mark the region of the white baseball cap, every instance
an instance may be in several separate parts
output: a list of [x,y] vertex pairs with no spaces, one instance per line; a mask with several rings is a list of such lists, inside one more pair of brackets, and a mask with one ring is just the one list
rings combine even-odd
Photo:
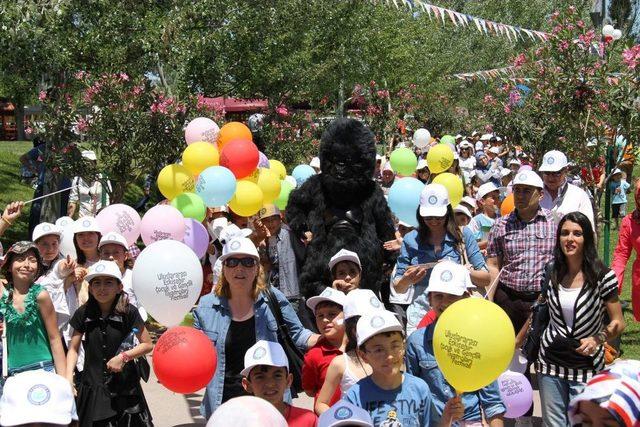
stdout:
[[114,261],[101,260],[89,267],[87,276],[85,278],[86,282],[90,282],[93,278],[103,276],[115,278],[122,282],[122,275],[118,266]]
[[473,137],[479,135],[479,132],[475,130],[471,133],[472,138]]
[[483,184],[479,187],[477,191],[476,198],[478,200],[480,200],[488,194],[499,189],[498,188],[495,184],[491,182],[486,182],[488,183]]
[[419,213],[421,217],[434,216],[441,217],[446,215],[449,202],[449,196],[446,187],[440,184],[427,184],[420,193]]
[[477,200],[470,196],[464,196],[461,200],[461,202],[464,202],[468,204],[473,207],[476,207],[477,205]]
[[16,426],[33,423],[45,423],[65,426],[78,419],[75,402],[71,386],[65,378],[54,373],[41,370],[31,370],[9,377],[6,381],[0,403],[0,426]]
[[463,135],[459,134],[456,134],[454,138],[456,139],[463,138]]
[[450,260],[444,260],[439,262],[433,267],[426,292],[438,292],[461,296],[469,289],[475,288],[471,280],[469,271],[463,266]]
[[362,316],[374,312],[378,312],[384,310],[384,306],[372,290],[368,289],[355,289],[347,293],[343,307],[344,316],[345,320],[355,316]]
[[67,216],[63,216],[63,217],[58,218],[55,223],[55,225],[61,228],[65,228],[65,227],[74,223],[74,221],[71,217]]
[[496,155],[500,154],[501,151],[499,147],[492,147],[486,152],[491,153]]
[[500,171],[500,173],[501,177],[505,177],[510,175],[513,172],[510,169],[506,168],[502,168]]
[[228,226],[229,222],[226,217],[219,217],[208,223],[207,227],[209,234],[213,240],[219,240],[222,230]]
[[349,261],[355,263],[361,270],[361,263],[357,253],[350,251],[346,249],[342,249],[333,255],[328,264],[329,270],[332,270],[334,266],[338,263],[342,261]]
[[423,169],[424,168],[428,168],[428,164],[426,160],[424,159],[420,159],[417,164],[416,169],[417,170]]
[[245,237],[235,237],[228,241],[223,247],[222,255],[218,258],[222,263],[227,258],[233,255],[247,255],[259,260],[259,255],[257,250],[253,242],[249,239]]
[[471,213],[468,208],[464,206],[459,204],[453,209],[454,211],[454,213],[461,213],[465,215],[470,218],[472,218],[473,217]]
[[386,310],[381,311],[364,315],[358,320],[356,328],[357,338],[357,345],[360,346],[373,336],[381,333],[397,331],[404,335],[404,329],[395,314]]
[[97,221],[94,217],[89,216],[85,216],[77,219],[74,224],[74,233],[87,232],[94,232],[101,233],[101,229]]
[[346,299],[346,295],[341,291],[328,287],[323,290],[323,291],[320,295],[309,298],[306,302],[308,308],[315,312],[316,306],[322,302],[328,301],[339,305],[344,307]]
[[240,229],[237,225],[228,222],[226,226],[220,231],[219,240],[223,245],[235,238],[246,237],[250,236],[252,232],[249,228]]
[[473,144],[472,144],[467,140],[463,140],[459,145],[460,148],[473,148]]
[[127,240],[120,234],[116,232],[108,232],[107,234],[103,235],[99,242],[98,249],[102,247],[107,244],[116,244],[122,246],[128,251],[129,247]]
[[318,419],[317,427],[329,427],[352,426],[373,427],[373,422],[368,412],[362,408],[356,406],[345,400],[340,400],[323,413],[321,415]]
[[523,164],[517,159],[512,159],[509,161],[509,165],[516,165],[520,166]]
[[[621,169],[617,168],[615,168],[611,174],[611,175],[620,174],[623,172]],[[35,242],[35,239],[34,240]]]
[[320,168],[320,161],[319,157],[313,157],[309,164],[311,167],[316,168]]
[[560,151],[556,150],[552,150],[544,154],[539,170],[541,172],[554,172],[559,171],[564,168],[568,166],[568,163],[566,155]]
[[37,225],[34,229],[32,235],[32,241],[35,242],[39,239],[45,236],[50,235],[55,235],[61,238],[63,233],[61,229],[57,226],[48,222],[44,222]]
[[256,366],[263,365],[278,367],[285,367],[289,371],[289,363],[285,352],[283,348],[279,343],[263,340],[259,340],[251,347],[246,351],[244,358],[244,368],[240,373],[243,377],[248,377],[251,370]]
[[542,189],[544,186],[543,182],[539,175],[535,172],[530,170],[523,171],[519,171],[516,175],[513,180],[513,185],[526,185]]
[[258,215],[260,220],[270,217],[275,216],[280,216],[280,211],[278,207],[274,204],[265,204],[260,210]]
[[491,139],[494,135],[489,133],[485,133],[480,137],[480,141],[487,141]]

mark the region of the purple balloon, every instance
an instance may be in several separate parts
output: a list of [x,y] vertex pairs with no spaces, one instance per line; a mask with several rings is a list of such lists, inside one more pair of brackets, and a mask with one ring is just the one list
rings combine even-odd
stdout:
[[506,371],[499,376],[497,381],[501,398],[507,410],[504,416],[507,418],[516,418],[525,414],[531,406],[533,401],[533,391],[529,380],[521,373],[510,371]]
[[185,224],[185,232],[183,240],[183,243],[190,247],[199,259],[202,259],[206,254],[209,242],[209,235],[205,227],[201,223],[194,219],[190,218],[185,218],[184,222]]
[[267,157],[264,153],[260,152],[259,153],[259,158],[258,167],[270,168],[270,163]]
[[528,171],[532,171],[532,167],[529,165],[524,165],[519,168],[518,172]]

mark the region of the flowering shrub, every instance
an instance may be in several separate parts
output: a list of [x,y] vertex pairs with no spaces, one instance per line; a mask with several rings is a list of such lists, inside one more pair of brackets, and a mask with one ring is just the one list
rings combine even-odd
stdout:
[[274,111],[267,115],[268,119],[266,120],[260,136],[266,141],[266,154],[269,158],[279,160],[285,164],[289,172],[299,164],[308,163],[310,159],[318,153],[318,148],[323,128],[322,123],[318,122],[318,115],[305,111],[291,112],[283,105],[276,107]]
[[[198,96],[182,100],[168,96],[152,87],[149,81],[143,78],[135,79],[124,73],[95,76],[79,71],[71,82],[40,96],[44,106],[45,137],[51,147],[51,154],[47,160],[54,173],[60,173],[70,177],[77,175],[91,181],[100,173],[107,177],[112,183],[111,197],[114,202],[121,201],[128,185],[147,173],[155,174],[166,164],[178,160],[185,146],[183,129],[188,120],[198,116],[206,116],[221,124],[222,112],[210,108]],[[89,148],[97,153],[98,161],[96,165],[82,160],[81,151]]]

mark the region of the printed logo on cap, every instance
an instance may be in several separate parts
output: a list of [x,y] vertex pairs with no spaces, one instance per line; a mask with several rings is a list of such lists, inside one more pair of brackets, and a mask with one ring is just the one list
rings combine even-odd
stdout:
[[332,288],[327,288],[319,295],[322,296],[327,297],[332,295],[333,291]]
[[448,270],[446,270],[441,273],[440,278],[443,282],[448,282],[452,280],[453,276],[452,272]]
[[241,244],[242,243],[238,240],[237,240],[230,242],[230,249],[232,250],[236,250],[240,248]]
[[266,214],[266,208],[262,208],[259,213],[259,215],[262,215]]
[[336,409],[334,417],[337,420],[344,420],[349,419],[353,416],[353,412],[350,408],[345,406],[342,406]]
[[104,271],[106,267],[104,264],[101,264],[97,266],[96,267],[95,271],[99,273]]
[[524,172],[518,175],[518,180],[521,181],[526,181],[527,176]]
[[434,205],[436,204],[438,200],[437,196],[433,195],[431,195],[428,199],[428,203],[432,205]]
[[549,156],[547,159],[547,164],[551,165],[555,162],[555,158],[553,156]]
[[42,227],[43,231],[47,232],[45,231],[49,231],[51,230],[51,226],[49,225],[45,225]]
[[46,404],[50,399],[51,393],[48,387],[42,384],[37,384],[32,386],[27,393],[27,398],[30,403],[34,405],[40,406]]
[[89,227],[91,225],[91,221],[89,220],[85,220],[82,222],[82,226],[85,227]]
[[378,328],[384,326],[385,322],[383,318],[380,316],[375,316],[371,319],[370,324],[370,326],[374,328]]
[[379,300],[374,296],[373,295],[370,299],[370,304],[375,308],[379,308],[381,304]]
[[266,355],[267,352],[265,348],[263,347],[259,347],[254,350],[253,356],[252,356],[254,360],[258,360],[262,358]]

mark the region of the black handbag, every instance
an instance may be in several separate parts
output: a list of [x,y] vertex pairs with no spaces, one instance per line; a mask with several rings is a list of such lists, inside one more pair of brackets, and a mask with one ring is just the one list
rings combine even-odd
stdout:
[[293,397],[297,397],[297,393],[302,392],[302,368],[304,361],[304,354],[297,348],[290,335],[288,327],[285,322],[279,305],[277,299],[269,287],[264,292],[265,297],[277,324],[277,333],[278,341],[286,353],[289,365],[289,371],[293,376],[293,382],[291,388]]
[[549,324],[550,318],[548,303],[545,296],[549,285],[550,277],[554,264],[552,260],[545,265],[541,289],[541,293],[537,300],[532,307],[531,321],[528,330],[527,335],[521,348],[523,354],[531,364],[537,360],[543,333]]

